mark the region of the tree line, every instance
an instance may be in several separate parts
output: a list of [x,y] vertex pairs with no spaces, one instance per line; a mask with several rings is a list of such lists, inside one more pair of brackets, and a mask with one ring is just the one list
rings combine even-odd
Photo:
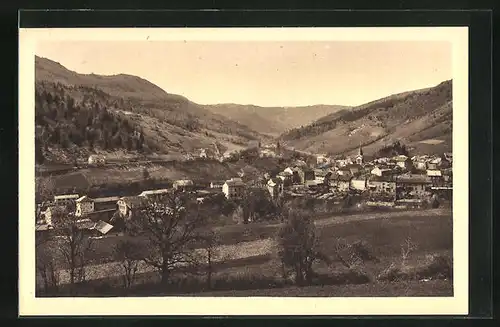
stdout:
[[126,117],[114,111],[127,106],[126,102],[122,99],[111,99],[102,91],[79,87],[71,87],[56,83],[41,83],[36,85],[35,94],[35,122],[38,127],[35,141],[37,162],[43,162],[43,152],[50,146],[58,146],[62,148],[69,148],[73,146],[95,148],[99,148],[104,150],[123,149],[142,152],[147,150],[148,146],[142,129],[135,123]]

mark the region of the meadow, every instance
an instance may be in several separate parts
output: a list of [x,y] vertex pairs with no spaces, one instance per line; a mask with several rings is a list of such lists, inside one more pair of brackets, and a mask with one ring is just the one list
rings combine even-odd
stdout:
[[[130,288],[124,288],[122,276],[104,277],[87,281],[80,289],[78,296],[157,296],[174,295],[197,296],[394,296],[453,296],[452,269],[452,216],[449,208],[417,211],[334,216],[316,220],[318,238],[320,249],[332,259],[330,263],[317,263],[314,267],[317,276],[311,285],[298,287],[281,275],[281,266],[275,252],[276,247],[271,244],[280,224],[255,224],[221,227],[220,233],[226,244],[225,250],[234,257],[215,263],[209,287],[205,272],[184,270],[173,275],[169,285],[160,285],[158,273],[151,271],[137,274],[135,282]],[[338,243],[351,244],[359,242],[372,258],[347,268],[336,259]],[[405,248],[410,240],[413,247],[403,256]],[[58,296],[64,296],[64,287],[61,287]]]

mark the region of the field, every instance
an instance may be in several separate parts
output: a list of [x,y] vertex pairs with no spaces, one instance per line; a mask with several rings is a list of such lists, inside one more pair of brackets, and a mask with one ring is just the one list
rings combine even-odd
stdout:
[[[280,268],[275,255],[272,237],[279,228],[279,224],[261,224],[241,226],[230,226],[219,229],[225,244],[221,252],[225,252],[225,260],[216,265],[211,289],[206,288],[204,275],[187,273],[178,274],[167,289],[160,287],[157,273],[150,270],[139,274],[135,286],[128,290],[123,289],[121,277],[108,275],[94,276],[95,280],[87,282],[85,289],[80,292],[81,295],[159,296],[168,294],[232,296],[368,296],[441,296],[453,294],[452,279],[410,279],[393,282],[376,280],[378,276],[392,264],[398,266],[402,264],[401,252],[403,243],[410,239],[416,246],[406,260],[405,266],[416,269],[424,265],[429,259],[429,255],[452,256],[452,218],[450,210],[442,209],[422,211],[339,216],[316,220],[321,250],[331,257],[335,256],[334,245],[340,240],[350,243],[361,240],[377,260],[365,261],[360,269],[365,277],[360,279],[351,275],[351,271],[335,261],[330,264],[317,264],[314,269],[320,276],[315,285],[304,287],[296,287],[280,277]],[[115,263],[110,265],[108,271],[119,270]],[[107,239],[106,246],[110,246],[111,239]]]

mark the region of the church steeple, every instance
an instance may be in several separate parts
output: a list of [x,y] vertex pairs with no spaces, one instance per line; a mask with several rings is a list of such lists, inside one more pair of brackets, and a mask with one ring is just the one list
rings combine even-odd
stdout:
[[360,143],[360,145],[357,157],[356,158],[356,163],[359,164],[363,164],[364,160],[363,155],[363,151],[361,145]]

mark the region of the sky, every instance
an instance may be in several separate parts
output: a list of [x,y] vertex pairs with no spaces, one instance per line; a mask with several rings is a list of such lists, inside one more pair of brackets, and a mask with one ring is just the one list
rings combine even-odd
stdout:
[[246,41],[115,41],[111,42],[97,41],[45,41],[37,44],[36,55],[56,61],[77,73],[111,75],[122,73],[139,76],[157,85],[169,93],[182,95],[199,104],[233,103],[266,106],[303,106],[321,104],[355,106],[393,94],[433,86],[452,78],[452,43],[439,41],[378,41],[374,42],[358,41]]

